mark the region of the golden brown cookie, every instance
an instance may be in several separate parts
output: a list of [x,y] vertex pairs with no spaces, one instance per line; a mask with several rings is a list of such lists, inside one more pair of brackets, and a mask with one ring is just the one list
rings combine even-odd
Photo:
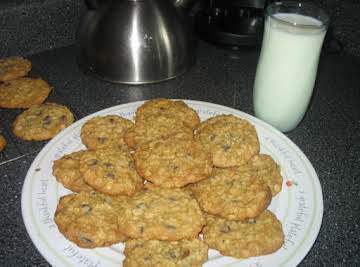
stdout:
[[81,157],[80,166],[80,170],[83,175],[85,182],[87,183],[98,191],[112,195],[131,195],[139,191],[143,188],[144,181],[137,173],[134,167],[132,158],[130,152],[127,147],[121,147],[99,149],[87,152]]
[[249,173],[235,171],[237,170],[230,168],[228,169],[216,169],[210,178],[190,186],[190,188],[203,210],[208,213],[222,217],[231,220],[242,220],[256,217],[267,208],[270,203],[272,198],[270,189],[262,180],[255,177]]
[[182,122],[175,118],[164,115],[150,115],[144,119],[140,121],[135,123],[134,127],[130,128],[125,135],[125,141],[130,148],[135,148],[145,143],[156,140],[167,138],[170,136],[177,136],[178,138],[189,139],[193,139],[193,129],[183,124]]
[[253,156],[259,153],[260,147],[258,137],[254,126],[247,121],[231,115],[218,115],[220,116],[213,117],[201,123],[201,124],[197,129],[195,135],[195,139],[201,143],[206,149],[212,153],[213,157],[213,161],[215,166],[224,168],[243,165]]
[[57,225],[59,230],[65,237],[79,246],[85,248],[91,248],[107,246],[126,240],[126,237],[118,230],[117,223],[117,219],[121,214],[122,207],[126,197],[120,196],[115,197],[95,192],[80,192],[82,193],[68,195],[60,198],[55,214],[55,222]]
[[132,238],[141,238],[149,240],[155,239],[158,240],[178,240],[195,238],[201,230],[205,222],[203,215],[197,202],[191,195],[189,191],[178,189],[173,189],[157,188],[153,187],[144,191],[137,193],[126,202],[123,213],[119,218],[119,228],[126,235]]
[[51,139],[53,137],[65,128],[72,124],[74,120],[74,117],[70,110],[65,106],[53,103],[45,103],[45,104],[34,106],[25,111],[18,116],[13,124],[13,131],[15,135],[22,139],[27,140],[34,140],[38,141]]
[[192,129],[194,129],[200,124],[200,119],[196,111],[191,108],[185,103],[182,101],[176,101],[168,99],[158,98],[160,99],[155,99],[147,101],[141,106],[137,109],[136,114],[135,121],[138,122],[143,120],[147,120],[147,117],[152,116],[159,116],[163,115],[174,118],[179,122],[181,122]]
[[1,151],[5,148],[7,143],[5,138],[0,134],[0,151]]
[[125,249],[124,253],[126,257],[123,263],[123,267],[154,267],[152,266],[161,267],[200,267],[207,261],[208,255],[208,246],[203,241],[196,239],[173,241],[145,240],[140,239],[130,240],[125,243]]
[[53,166],[53,174],[56,178],[58,182],[59,182],[65,187],[75,192],[80,192],[84,191],[89,192],[95,190],[84,181],[83,175],[80,171],[80,158],[86,153],[90,152],[83,150],[81,151],[73,152],[73,153],[65,155],[59,159],[54,161]]
[[0,108],[28,108],[33,106],[42,104],[46,99],[50,93],[51,89],[50,85],[45,81],[41,79],[27,78],[21,78],[12,80],[0,83]]
[[11,57],[7,58],[4,58],[0,59],[0,81],[6,81],[22,77],[28,74],[28,73],[31,69],[32,64],[29,60],[19,57]]
[[152,182],[157,186],[170,188],[173,187],[182,187],[190,183],[193,183],[209,177],[213,168],[211,154],[204,149],[201,145],[193,140],[176,138],[170,137],[170,138],[149,142],[140,146],[134,153],[134,159],[136,168],[139,174],[146,179]]
[[207,216],[207,224],[203,230],[204,241],[212,248],[219,250],[222,255],[240,258],[246,258],[256,256],[264,255],[272,253],[281,248],[284,241],[284,236],[281,223],[270,211],[266,210],[255,219],[251,219],[246,221],[231,221],[216,217],[211,215]]
[[90,149],[93,149],[109,147],[121,146],[125,144],[124,137],[125,132],[134,125],[131,121],[116,115],[108,115],[106,116],[98,116],[93,118],[88,121],[82,126],[81,133],[81,138],[86,147]]
[[273,197],[280,192],[282,187],[282,177],[280,171],[280,166],[273,160],[271,156],[263,154],[259,154],[251,158],[249,162],[245,165],[238,167],[238,170],[244,172],[250,172],[263,180],[270,187]]

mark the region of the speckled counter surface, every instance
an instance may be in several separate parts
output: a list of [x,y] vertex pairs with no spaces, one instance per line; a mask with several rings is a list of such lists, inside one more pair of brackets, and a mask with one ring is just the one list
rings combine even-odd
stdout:
[[[321,59],[316,87],[309,110],[300,126],[287,135],[308,157],[318,174],[322,186],[324,199],[324,215],[322,227],[316,242],[300,266],[360,266],[359,250],[359,231],[360,153],[360,76],[358,72],[360,68],[360,59],[353,57],[330,55],[325,55]],[[119,104],[159,97],[191,99],[211,102],[235,108],[253,115],[251,100],[253,79],[258,55],[257,50],[245,50],[234,53],[218,49],[200,42],[197,51],[197,64],[183,76],[167,82],[152,85],[140,86],[117,85],[97,80],[80,72],[75,61],[76,51],[75,47],[68,47],[52,50],[28,57],[33,63],[32,75],[44,77],[54,88],[49,100],[67,105],[75,114],[78,119],[99,110]],[[0,226],[1,230],[0,266],[48,266],[45,260],[36,249],[25,230],[21,214],[21,190],[27,171],[38,152],[47,142],[27,142],[17,139],[11,132],[10,127],[15,118],[21,111],[0,109],[0,129],[8,141],[8,146],[0,155],[0,175],[1,179],[0,194]]]

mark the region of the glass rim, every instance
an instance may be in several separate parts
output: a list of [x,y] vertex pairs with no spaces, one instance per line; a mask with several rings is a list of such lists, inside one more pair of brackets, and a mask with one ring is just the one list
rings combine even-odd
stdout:
[[[296,27],[308,29],[322,29],[326,28],[329,24],[330,20],[329,16],[327,15],[325,11],[316,5],[310,2],[306,2],[284,1],[277,1],[279,2],[274,2],[267,6],[266,11],[266,15],[279,22]],[[296,7],[299,8],[306,7],[310,7],[315,9],[318,10],[322,17],[321,20],[317,17],[309,15],[309,16],[318,20],[321,24],[321,25],[308,24],[294,23],[288,21],[275,16],[275,14],[270,14],[270,10],[275,7],[279,7],[282,6],[292,8]],[[281,12],[284,13],[289,13],[287,12]],[[306,14],[302,14],[300,15],[304,15]]]

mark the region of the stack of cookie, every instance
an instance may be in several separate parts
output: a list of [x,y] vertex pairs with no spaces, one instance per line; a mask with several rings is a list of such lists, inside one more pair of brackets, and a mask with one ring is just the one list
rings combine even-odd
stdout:
[[[67,107],[53,103],[49,103],[43,104],[51,91],[51,87],[47,82],[40,78],[36,78],[24,77],[30,72],[32,65],[29,60],[19,57],[8,58],[0,59],[0,108],[15,108],[28,109],[17,117],[13,125],[13,131],[15,135],[24,140],[46,140],[50,139],[63,129],[70,125],[74,120],[73,115]],[[0,149],[5,146],[0,145]]]
[[164,99],[157,99],[146,102],[137,110],[134,123],[124,118],[114,115],[92,118],[83,125],[80,138],[87,148],[62,157],[54,162],[53,173],[57,180],[67,188],[78,193],[62,197],[59,202],[55,216],[55,221],[63,235],[81,247],[90,248],[105,246],[125,241],[125,255],[124,266],[201,266],[207,259],[208,247],[216,249],[224,255],[244,258],[272,253],[281,247],[283,240],[282,225],[271,212],[266,210],[273,196],[281,190],[282,180],[279,167],[268,155],[259,155],[259,141],[254,127],[247,121],[231,115],[222,115],[211,118],[201,123],[198,114],[183,102]]

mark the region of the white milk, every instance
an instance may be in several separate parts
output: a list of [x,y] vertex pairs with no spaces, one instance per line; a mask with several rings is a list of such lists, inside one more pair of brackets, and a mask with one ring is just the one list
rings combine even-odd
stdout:
[[[319,56],[326,31],[326,28],[306,27],[299,27],[279,21],[268,16],[265,25],[262,47],[259,62],[257,68],[254,89],[254,105],[255,115],[273,125],[281,131],[286,132],[295,128],[304,116],[311,97],[316,76]],[[290,14],[280,13],[273,16],[281,20],[304,25],[321,26],[321,22],[313,18],[296,14]]]

